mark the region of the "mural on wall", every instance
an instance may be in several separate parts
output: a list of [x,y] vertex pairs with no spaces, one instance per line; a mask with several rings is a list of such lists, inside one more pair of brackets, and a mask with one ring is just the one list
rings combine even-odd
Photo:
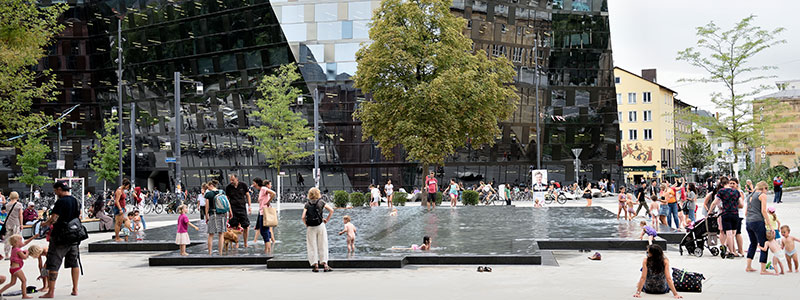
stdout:
[[638,142],[634,144],[630,143],[626,144],[623,150],[623,154],[622,155],[624,159],[629,156],[634,159],[641,162],[646,163],[652,160],[652,147],[648,146],[649,147],[644,147]]

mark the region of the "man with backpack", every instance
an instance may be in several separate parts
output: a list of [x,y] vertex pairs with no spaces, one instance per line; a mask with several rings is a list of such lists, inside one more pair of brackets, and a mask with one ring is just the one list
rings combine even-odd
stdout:
[[217,189],[219,183],[217,180],[213,180],[207,183],[208,191],[207,189],[205,196],[206,200],[205,213],[205,217],[207,224],[207,228],[208,238],[207,242],[208,254],[212,255],[213,238],[215,234],[218,235],[218,253],[222,255],[224,242],[223,239],[223,233],[227,231],[227,227],[226,225],[230,211],[227,198],[224,192]]
[[52,225],[51,237],[46,258],[46,262],[45,267],[48,272],[48,292],[40,298],[53,298],[57,279],[62,260],[65,268],[71,268],[72,281],[73,287],[71,295],[78,296],[78,282],[80,274],[79,253],[79,241],[77,242],[66,240],[66,242],[64,237],[70,234],[68,224],[80,217],[80,206],[78,200],[71,196],[70,191],[70,187],[64,182],[60,181],[53,184],[54,192],[58,198],[55,203],[49,218],[41,225],[45,227]]

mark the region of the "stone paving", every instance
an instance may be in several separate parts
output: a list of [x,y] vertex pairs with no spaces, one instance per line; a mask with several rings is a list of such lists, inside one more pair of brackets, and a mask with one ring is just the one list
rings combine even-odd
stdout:
[[[554,251],[559,266],[493,266],[493,273],[478,273],[475,266],[412,266],[401,269],[381,270],[337,270],[332,273],[313,273],[306,270],[267,270],[263,267],[147,267],[147,258],[154,253],[88,253],[84,245],[81,258],[86,271],[80,282],[80,299],[166,299],[174,297],[180,299],[248,299],[256,296],[275,299],[319,298],[328,299],[498,299],[503,297],[557,299],[630,299],[634,291],[644,251],[603,251],[603,261],[589,261],[586,254],[575,251]],[[800,273],[779,276],[765,276],[744,272],[745,259],[724,260],[708,255],[701,257],[679,256],[674,246],[669,247],[667,254],[673,266],[705,274],[704,290],[702,294],[682,293],[685,299],[796,299],[800,280]],[[778,214],[783,223],[795,227],[795,235],[800,235],[800,192],[784,195],[785,204],[778,205]],[[69,274],[63,271],[56,286],[57,298],[67,299],[70,288]],[[27,260],[24,269],[30,284],[40,286],[39,282],[34,283],[36,271],[36,260]],[[610,209],[616,209],[614,198],[596,199],[594,204]],[[92,234],[90,241],[107,240],[108,233]],[[151,227],[169,225],[171,220],[148,223]],[[644,295],[645,298],[668,299],[669,295]],[[582,206],[582,201],[570,201],[567,205]]]

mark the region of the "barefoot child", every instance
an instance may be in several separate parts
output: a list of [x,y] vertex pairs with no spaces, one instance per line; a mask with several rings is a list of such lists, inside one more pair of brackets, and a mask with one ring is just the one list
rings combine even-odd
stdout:
[[344,229],[339,232],[339,236],[345,233],[347,234],[346,238],[348,253],[353,253],[355,248],[354,242],[356,235],[356,227],[351,223],[351,219],[349,215],[343,216]]
[[618,209],[617,220],[619,220],[621,216],[622,212],[624,212],[625,216],[625,220],[629,219],[628,211],[626,207],[628,198],[627,196],[625,187],[621,187],[619,188],[618,201]]
[[190,226],[194,229],[199,231],[199,228],[194,225],[195,224],[190,223],[188,218],[185,213],[187,208],[186,205],[181,205],[177,208],[180,215],[178,220],[176,238],[176,244],[180,245],[180,255],[184,256],[188,256],[188,253],[186,251],[186,246],[190,244],[190,239],[188,233],[188,226]]
[[[784,274],[784,267],[781,259],[784,258],[784,251],[781,249],[780,242],[775,239],[775,232],[767,230],[766,235],[767,240],[764,246],[759,246],[760,251],[765,251],[769,250],[773,256],[772,264],[775,271],[775,275],[780,275]],[[780,273],[778,273],[778,267],[780,267]]]
[[781,225],[780,221],[777,216],[775,210],[776,212],[775,207],[768,207],[767,212],[768,210],[768,216],[765,216],[765,220],[767,223],[771,225],[771,227],[774,231],[775,235],[775,239],[781,239],[781,236],[780,231]]
[[782,237],[782,242],[788,267],[788,272],[792,272],[794,266],[795,272],[800,272],[798,265],[798,257],[797,250],[795,247],[795,242],[800,242],[800,239],[790,236],[790,229],[788,225],[783,225],[780,229]]
[[431,249],[431,238],[428,236],[424,236],[423,239],[423,243],[422,245],[412,244],[410,248],[402,248],[394,247],[390,249],[392,250],[420,250],[427,251]]
[[138,210],[135,211],[131,213],[133,214],[131,218],[133,225],[134,232],[134,236],[135,236],[137,241],[142,241],[144,237],[144,232],[143,221]]
[[653,195],[651,198],[652,201],[649,208],[652,222],[652,226],[653,228],[657,228],[658,224],[660,208],[659,210],[659,202],[657,196]]
[[640,235],[640,240],[643,239],[644,235],[648,235],[648,239],[649,245],[652,245],[654,239],[657,235],[656,231],[653,227],[647,226],[647,222],[645,221],[641,221],[640,224],[642,231]]
[[0,289],[0,295],[15,284],[19,280],[21,284],[22,294],[22,299],[31,299],[32,297],[27,295],[27,281],[24,273],[22,269],[24,265],[24,260],[28,258],[28,252],[20,249],[24,246],[22,235],[15,234],[9,238],[9,242],[12,246],[12,250],[9,258],[10,262],[10,266],[9,271],[11,275],[11,281]]
[[38,267],[40,271],[40,275],[37,280],[41,279],[43,284],[41,290],[43,291],[48,289],[48,272],[45,267],[44,259],[47,255],[48,247],[41,247],[37,245],[31,245],[28,249],[29,256],[33,257],[38,259]]
[[537,208],[542,208],[542,206],[538,198],[536,199],[535,200],[534,207]]

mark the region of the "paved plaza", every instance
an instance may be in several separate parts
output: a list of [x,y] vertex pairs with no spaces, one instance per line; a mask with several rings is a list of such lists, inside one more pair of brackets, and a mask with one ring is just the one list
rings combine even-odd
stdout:
[[[86,272],[80,282],[80,298],[85,299],[246,299],[256,297],[265,297],[273,299],[296,299],[315,294],[315,298],[332,299],[409,299],[422,297],[428,299],[490,299],[515,298],[574,299],[621,299],[632,298],[644,251],[602,251],[603,261],[591,261],[586,258],[588,254],[575,251],[553,251],[559,266],[493,266],[493,273],[478,273],[475,266],[407,266],[402,269],[338,269],[331,273],[313,273],[308,270],[267,270],[262,266],[194,267],[149,267],[147,259],[156,253],[88,253],[84,242],[81,257]],[[676,246],[670,244],[667,254],[672,266],[704,274],[706,278],[703,294],[681,293],[687,299],[797,299],[800,274],[795,273],[782,276],[765,276],[744,272],[745,259],[724,260],[707,254],[702,257],[679,256]],[[786,203],[778,206],[778,214],[783,223],[800,229],[800,192],[783,196]],[[57,285],[57,298],[68,298],[70,283],[68,273],[62,272]],[[149,226],[166,226],[175,223],[168,216],[150,216]],[[610,209],[615,208],[614,198],[605,198],[594,201],[597,205]],[[35,261],[29,259],[24,268],[25,274],[36,274]],[[109,233],[93,234],[88,242],[108,239]],[[644,298],[668,299],[670,295],[643,295]],[[565,205],[582,205],[578,200]]]

